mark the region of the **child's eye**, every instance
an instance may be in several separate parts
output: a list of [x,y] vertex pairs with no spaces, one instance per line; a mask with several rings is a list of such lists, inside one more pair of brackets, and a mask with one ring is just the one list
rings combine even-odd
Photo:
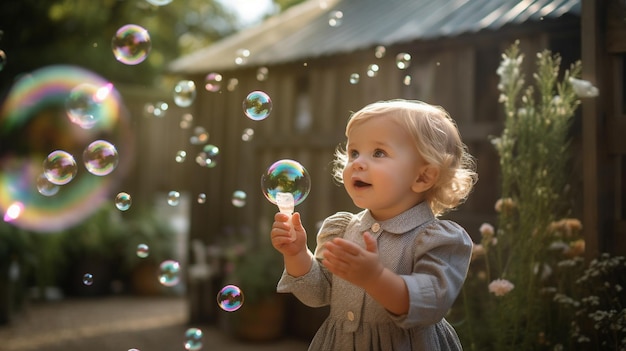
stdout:
[[386,153],[382,150],[378,149],[374,151],[373,156],[377,158],[384,157],[386,156]]
[[354,159],[358,158],[359,154],[358,151],[354,150],[350,150],[348,154],[350,159]]

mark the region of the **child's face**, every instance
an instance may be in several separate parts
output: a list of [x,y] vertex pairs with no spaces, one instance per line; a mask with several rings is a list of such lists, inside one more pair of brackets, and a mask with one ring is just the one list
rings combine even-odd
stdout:
[[354,125],[348,133],[347,147],[348,161],[343,171],[343,180],[346,190],[357,207],[369,209],[376,220],[385,220],[395,216],[407,210],[423,200],[423,196],[415,186],[418,180],[421,169],[425,166],[424,160],[420,157],[408,132],[395,120],[383,116],[371,118]]

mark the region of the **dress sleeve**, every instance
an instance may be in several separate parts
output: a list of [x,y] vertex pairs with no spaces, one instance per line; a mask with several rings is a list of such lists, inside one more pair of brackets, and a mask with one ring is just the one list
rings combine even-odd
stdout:
[[436,221],[422,231],[417,237],[414,244],[413,273],[409,275],[402,275],[408,289],[410,302],[409,311],[406,315],[391,316],[397,325],[406,328],[435,324],[443,319],[459,294],[465,280],[469,266],[472,246],[471,239],[464,229],[454,222],[450,221]]
[[330,303],[332,280],[331,273],[319,262],[323,259],[321,254],[323,245],[326,241],[331,240],[336,237],[342,237],[353,215],[347,212],[339,212],[325,219],[317,235],[317,244],[310,271],[299,277],[294,277],[290,275],[284,270],[277,287],[277,292],[284,293],[292,293],[304,304],[311,307],[319,307],[327,305]]

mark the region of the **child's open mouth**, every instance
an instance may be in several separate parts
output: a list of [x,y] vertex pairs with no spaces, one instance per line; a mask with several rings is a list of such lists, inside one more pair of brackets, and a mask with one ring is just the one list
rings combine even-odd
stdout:
[[354,183],[354,187],[357,188],[362,188],[366,187],[371,186],[371,184],[364,182],[360,180],[356,180]]

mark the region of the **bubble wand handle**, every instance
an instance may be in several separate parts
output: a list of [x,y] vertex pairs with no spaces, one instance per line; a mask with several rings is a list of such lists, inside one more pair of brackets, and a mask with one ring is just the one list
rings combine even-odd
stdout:
[[294,241],[296,240],[296,233],[293,227],[292,219],[292,215],[294,211],[295,201],[292,193],[284,192],[278,192],[276,195],[276,203],[279,209],[279,212],[285,214],[289,216],[288,222],[290,225],[290,232],[291,240]]

